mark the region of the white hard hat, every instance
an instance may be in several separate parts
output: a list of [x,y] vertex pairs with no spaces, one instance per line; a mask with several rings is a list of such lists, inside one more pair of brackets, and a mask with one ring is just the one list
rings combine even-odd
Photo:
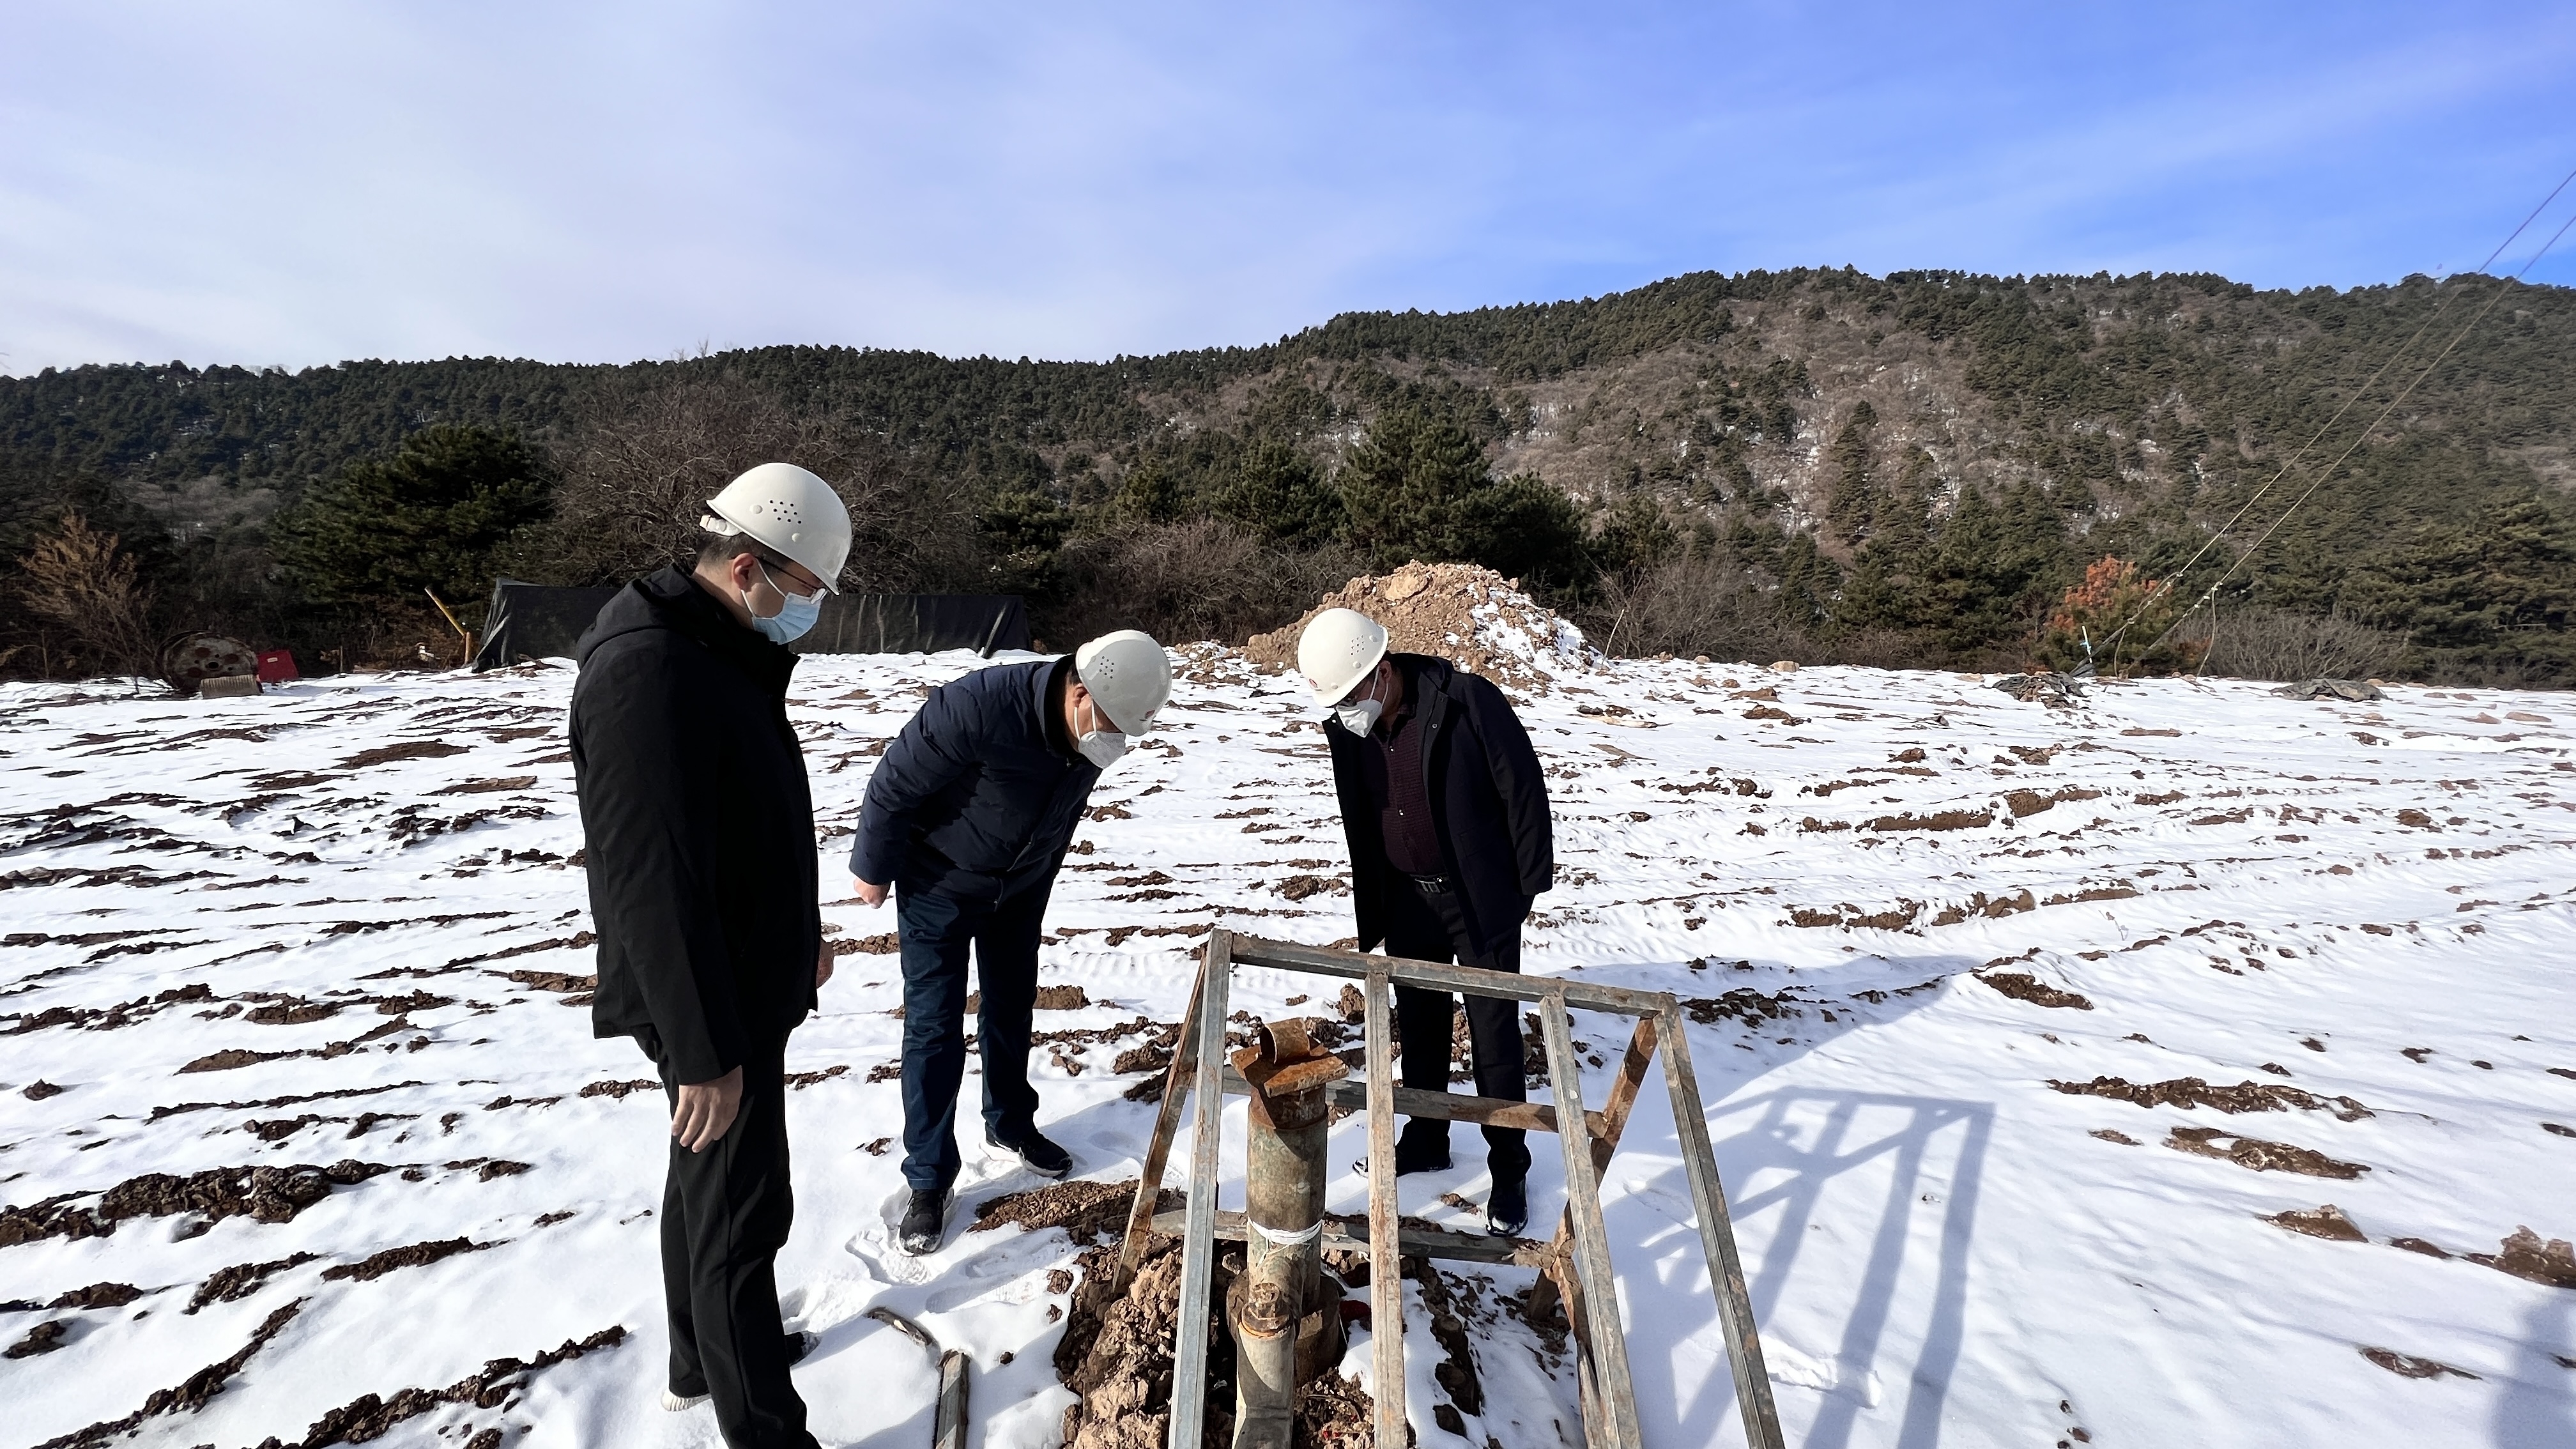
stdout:
[[745,535],[812,572],[829,592],[835,592],[850,549],[852,529],[846,506],[828,483],[814,473],[793,464],[774,462],[757,465],[734,478],[707,506],[710,513],[701,520],[707,531],[726,536]]
[[1074,655],[1075,673],[1115,728],[1126,735],[1140,734],[1151,727],[1154,717],[1170,698],[1172,673],[1168,655],[1152,637],[1138,630],[1122,630],[1101,636],[1081,646]]
[[1319,613],[1302,631],[1298,648],[1299,670],[1318,702],[1329,706],[1343,697],[1385,657],[1389,635],[1380,622],[1349,608],[1332,608]]

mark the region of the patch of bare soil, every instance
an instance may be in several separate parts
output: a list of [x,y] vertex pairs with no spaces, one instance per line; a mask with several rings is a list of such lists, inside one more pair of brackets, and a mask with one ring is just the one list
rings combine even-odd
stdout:
[[2263,1220],[2291,1231],[2328,1240],[2360,1242],[2368,1241],[2367,1236],[2334,1204],[2325,1204],[2313,1210],[2289,1210],[2276,1214],[2263,1216]]
[[834,957],[852,954],[896,954],[901,947],[898,933],[885,933],[863,937],[836,937],[829,943]]
[[2576,1251],[2567,1240],[2544,1240],[2528,1226],[2518,1226],[2515,1233],[2504,1240],[2498,1254],[2465,1254],[2467,1260],[2534,1282],[2556,1287],[2576,1289]]
[[192,1060],[178,1069],[180,1075],[236,1069],[274,1060],[304,1055],[298,1051],[261,1052],[244,1049],[227,1049]]
[[2098,1076],[2090,1082],[2076,1083],[2051,1079],[2049,1085],[2061,1094],[2101,1096],[2145,1107],[2172,1105],[2188,1110],[2206,1106],[2227,1114],[2288,1110],[2331,1110],[2340,1121],[2356,1121],[2375,1114],[2348,1095],[2326,1098],[2294,1087],[2246,1081],[2232,1087],[2216,1087],[2197,1077],[2150,1083],[2132,1083],[2116,1077]]
[[69,1291],[57,1297],[48,1306],[54,1309],[75,1309],[84,1310],[121,1307],[131,1303],[143,1296],[145,1291],[131,1284],[102,1282]]
[[1799,1016],[1798,1002],[1786,992],[1774,995],[1739,987],[1715,998],[1683,998],[1680,1003],[1695,1023],[1711,1024],[1724,1019],[1733,1019],[1747,1027],[1758,1027],[1769,1021]]
[[1588,666],[1579,632],[1493,571],[1472,565],[1411,563],[1386,575],[1354,578],[1289,627],[1250,638],[1244,655],[1265,668],[1294,669],[1298,642],[1306,625],[1323,610],[1342,606],[1365,614],[1387,627],[1391,651],[1433,655],[1488,679],[1525,689],[1547,686]]
[[326,1280],[371,1281],[397,1270],[431,1264],[462,1253],[483,1251],[497,1244],[475,1243],[462,1236],[453,1239],[429,1241],[381,1251],[355,1263],[340,1264],[324,1270],[321,1276]]
[[534,775],[465,781],[430,792],[437,795],[503,792],[525,790],[534,786],[538,780]]
[[132,1178],[106,1189],[91,1208],[70,1206],[89,1194],[65,1193],[24,1208],[0,1206],[0,1248],[52,1237],[77,1238],[108,1236],[124,1219],[193,1213],[205,1224],[238,1214],[274,1224],[291,1221],[300,1211],[327,1196],[334,1186],[350,1186],[392,1169],[347,1158],[326,1168],[310,1165],[213,1168],[185,1176],[154,1173]]
[[414,759],[447,757],[469,752],[465,747],[437,740],[401,742],[363,751],[340,762],[339,768],[344,770]]
[[1879,817],[1868,822],[1863,828],[1883,832],[1915,830],[1930,831],[1944,831],[1987,826],[1993,823],[1992,811],[1951,810],[1925,815],[1908,813]]
[[2366,1165],[2343,1162],[2295,1145],[2233,1135],[2214,1128],[2172,1127],[2165,1145],[2186,1152],[2218,1158],[2255,1171],[2283,1171],[2303,1175],[2344,1180],[2354,1179],[2370,1169]]
[[[1122,1241],[1137,1187],[1135,1178],[1121,1182],[1071,1181],[991,1199],[979,1205],[970,1231],[991,1231],[1014,1224],[1033,1232],[1063,1227],[1078,1245]],[[1164,1187],[1157,1198],[1156,1211],[1176,1210],[1186,1203],[1182,1192]]]
[[2093,1010],[2093,1004],[2081,994],[2050,986],[2027,974],[2006,972],[1995,972],[1975,975],[1975,979],[2007,996],[2043,1007]]
[[273,1311],[239,1351],[197,1371],[175,1387],[152,1391],[141,1408],[117,1420],[99,1422],[37,1445],[34,1449],[91,1449],[132,1433],[144,1420],[183,1409],[193,1412],[202,1409],[256,1353],[279,1334],[297,1316],[307,1300],[298,1299]]
[[2405,1378],[2424,1379],[2452,1376],[2473,1380],[2481,1378],[2477,1374],[2429,1359],[2405,1355],[2383,1348],[2363,1346],[2358,1349],[2361,1355],[2373,1364]]
[[164,1117],[205,1110],[263,1110],[324,1100],[335,1100],[372,1095],[424,1086],[420,1081],[407,1081],[384,1086],[341,1089],[303,1094],[281,1096],[257,1101],[212,1102],[192,1102],[154,1108],[148,1120],[155,1123]]
[[[370,1393],[326,1412],[293,1447],[273,1436],[263,1441],[257,1449],[323,1449],[333,1445],[368,1442],[383,1437],[397,1424],[445,1405],[470,1404],[483,1409],[504,1408],[526,1389],[529,1375],[554,1365],[623,1343],[627,1331],[619,1324],[577,1342],[569,1340],[526,1361],[513,1357],[490,1360],[480,1370],[442,1389],[403,1388],[389,1398]],[[488,1429],[465,1438],[467,1449],[500,1444],[500,1430]]]
[[586,1084],[578,1094],[584,1098],[604,1096],[620,1101],[634,1092],[659,1090],[661,1084],[654,1079],[632,1079],[628,1080],[606,1080]]
[[218,1270],[199,1286],[183,1313],[194,1314],[210,1303],[235,1301],[256,1292],[275,1274],[317,1259],[317,1254],[300,1252],[284,1259],[234,1265]]

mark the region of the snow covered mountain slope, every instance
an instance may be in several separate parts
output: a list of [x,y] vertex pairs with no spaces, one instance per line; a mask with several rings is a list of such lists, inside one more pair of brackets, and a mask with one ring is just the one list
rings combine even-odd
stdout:
[[[1790,1442],[1807,1446],[2576,1444],[2576,1262],[2553,1240],[2576,1235],[2576,764],[2565,697],[2395,689],[2383,704],[2291,703],[2247,684],[2168,681],[2094,688],[2080,708],[2050,712],[1954,675],[1621,662],[1524,703],[1555,794],[1561,874],[1531,927],[1528,968],[1681,993]],[[192,703],[13,685],[0,701],[0,1153],[0,1339],[12,1443],[712,1445],[708,1412],[665,1415],[655,1231],[665,1111],[633,1046],[588,1034],[586,902],[562,731],[568,671],[311,682],[256,700]],[[1207,925],[1322,944],[1352,933],[1323,746],[1290,682],[1197,649],[1165,727],[1107,777],[1056,894],[1043,975],[1089,1004],[1040,1016],[1044,1121],[1096,1179],[1132,1177],[1151,1115],[1114,1059],[1179,1013]],[[863,1313],[890,1307],[974,1354],[976,1443],[1053,1445],[1068,1394],[1050,1368],[1073,1248],[1061,1230],[966,1232],[921,1262],[888,1251],[898,1120],[891,916],[838,902],[839,976],[790,1049],[799,1221],[780,1268],[791,1318],[823,1339],[798,1376],[826,1444],[924,1443],[934,1369],[919,1347]],[[1605,1183],[1648,1437],[1669,1448],[1736,1442],[1735,1411],[1663,1096],[1650,1090]],[[818,795],[830,902],[868,769],[925,689],[973,659],[807,659],[792,705]],[[1483,1311],[1472,1346],[1484,1404],[1441,1428],[1440,1344],[1413,1318],[1411,1408],[1423,1446],[1580,1443],[1562,1362],[1515,1320]],[[1405,1182],[1408,1210],[1463,1223],[1483,1188],[1473,1134],[1459,1133],[1456,1172]],[[1264,1016],[1329,1011],[1328,982],[1245,973],[1236,1004]],[[966,1205],[1033,1183],[990,1164],[969,1167]],[[1544,1223],[1560,1204],[1551,1144],[1541,1140],[1533,1203]],[[1619,1023],[1580,1016],[1593,1056],[1616,1062]]]

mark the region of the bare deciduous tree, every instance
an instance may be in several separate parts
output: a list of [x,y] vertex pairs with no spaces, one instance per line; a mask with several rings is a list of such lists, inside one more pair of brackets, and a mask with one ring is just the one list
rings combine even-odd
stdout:
[[634,388],[603,399],[577,425],[563,458],[556,521],[542,557],[563,582],[619,582],[688,557],[701,544],[704,505],[737,474],[761,462],[789,462],[809,469],[833,484],[851,511],[855,540],[841,584],[849,589],[899,592],[955,584],[973,573],[975,545],[972,519],[954,490],[914,477],[899,453],[840,409],[809,412],[792,409],[769,390],[734,378],[716,377]]
[[136,678],[152,673],[155,655],[151,591],[139,582],[137,558],[119,547],[119,535],[94,530],[79,512],[66,512],[53,532],[39,539],[20,563],[20,594],[31,613],[61,628],[88,663]]

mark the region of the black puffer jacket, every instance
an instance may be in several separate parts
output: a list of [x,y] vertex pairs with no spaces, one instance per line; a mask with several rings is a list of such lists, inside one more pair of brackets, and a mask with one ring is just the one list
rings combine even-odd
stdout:
[[571,710],[571,738],[598,952],[595,1035],[633,1035],[656,1060],[668,1059],[682,1083],[708,1082],[743,1062],[755,1043],[782,1037],[813,1008],[819,940],[816,838],[803,756],[782,707],[796,656],[739,624],[679,568],[667,568],[617,593],[577,645],[581,669]]
[[[1534,897],[1553,883],[1552,820],[1541,767],[1525,730],[1497,685],[1430,655],[1394,654],[1422,729],[1425,784],[1447,873],[1463,895],[1472,943],[1481,953],[1504,939],[1526,919]],[[1385,850],[1377,813],[1363,778],[1360,752],[1368,743],[1328,718],[1325,725],[1353,867],[1353,887],[1359,949],[1369,950],[1384,940],[1387,928]]]
[[876,884],[939,889],[961,898],[987,902],[1051,884],[1101,772],[1072,750],[1063,736],[1058,698],[1069,662],[1061,659],[984,667],[936,687],[887,749],[870,779],[849,864],[855,877]]

